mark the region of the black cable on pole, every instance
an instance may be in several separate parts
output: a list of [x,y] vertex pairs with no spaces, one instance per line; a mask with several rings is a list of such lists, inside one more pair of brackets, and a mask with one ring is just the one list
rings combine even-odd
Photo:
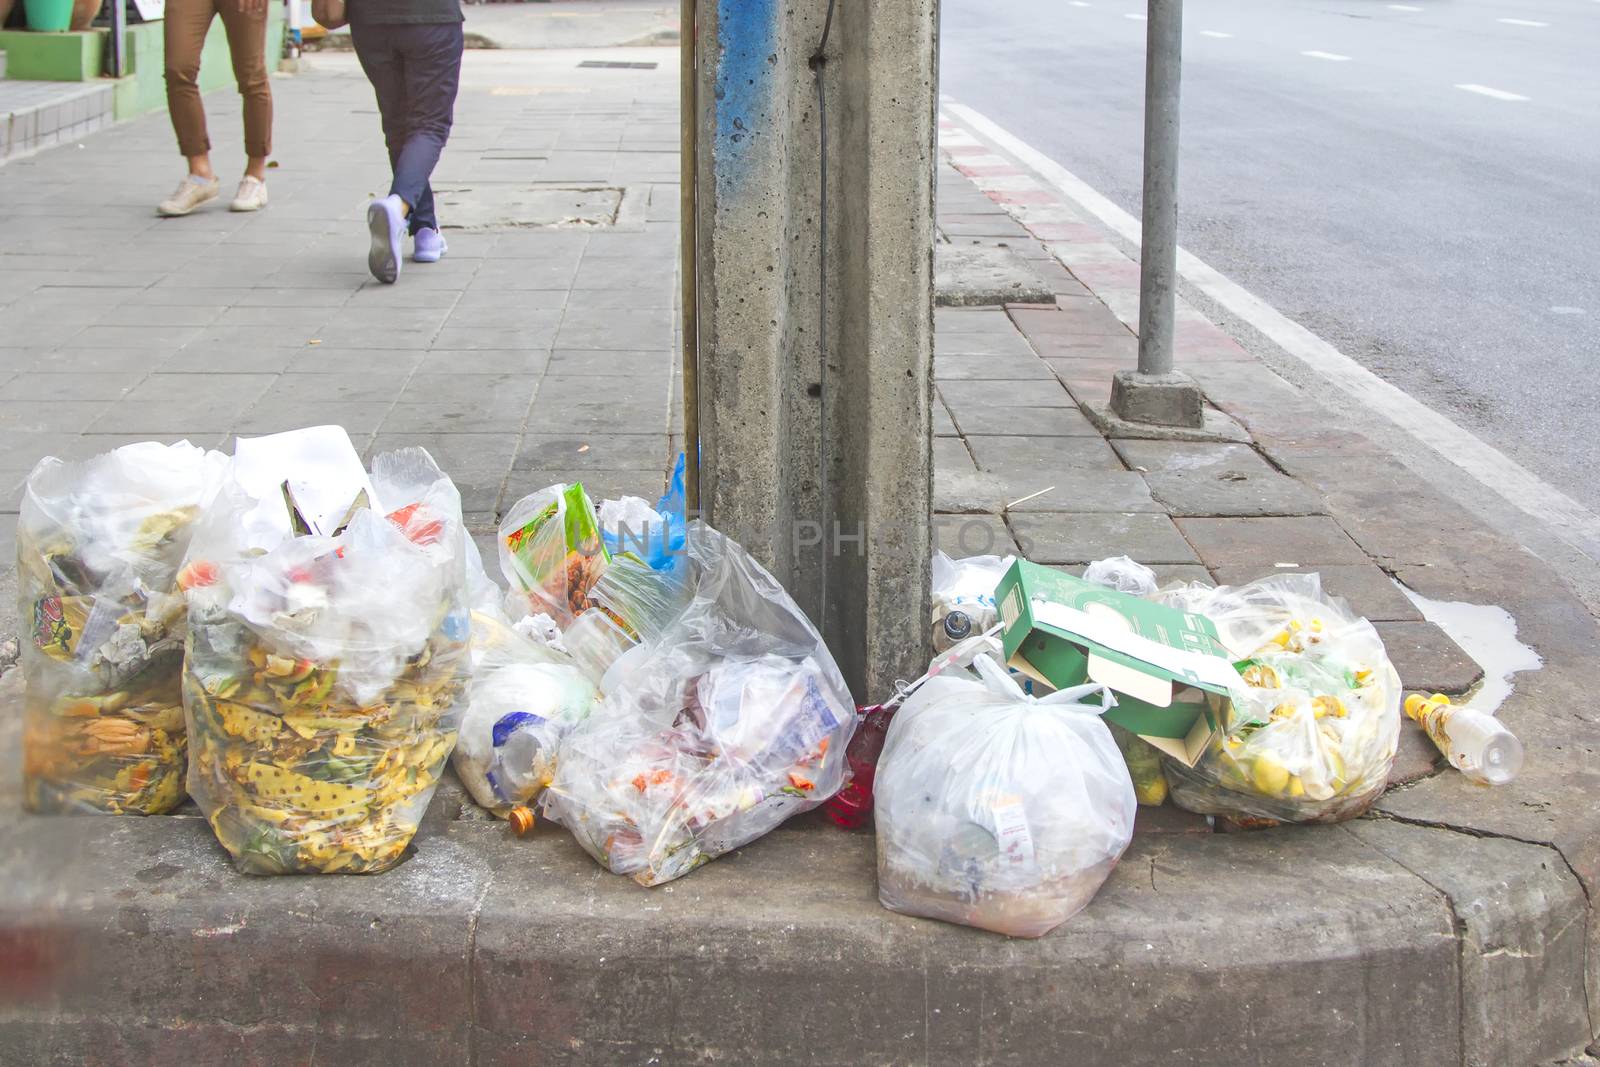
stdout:
[[820,365],[819,398],[819,488],[822,517],[821,597],[818,624],[822,635],[826,637],[829,621],[829,558],[835,547],[833,535],[829,467],[830,448],[828,350],[828,253],[829,249],[827,97],[824,74],[827,58],[826,53],[834,17],[836,0],[828,0],[824,27],[818,46],[808,62],[814,76],[817,96],[819,139],[819,317],[818,350]]

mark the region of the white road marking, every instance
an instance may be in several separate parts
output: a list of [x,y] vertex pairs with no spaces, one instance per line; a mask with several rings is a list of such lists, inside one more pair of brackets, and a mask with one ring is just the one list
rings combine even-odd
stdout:
[[1138,21],[1147,21],[1147,15],[1142,13],[1125,13],[1123,17],[1127,19]]
[[1522,27],[1544,28],[1550,26],[1547,22],[1528,20],[1513,18],[1498,18],[1497,22],[1503,24]]
[[1210,30],[1202,30],[1200,35],[1208,37],[1220,39],[1228,39],[1233,37],[1233,35],[1225,32]]
[[1528,101],[1529,97],[1481,85],[1469,83],[1454,85],[1459,89],[1503,101]]
[[[1600,543],[1600,517],[1454,422],[1375,374],[1180,247],[1177,266],[1182,277],[1296,359],[1352,398],[1356,406],[1383,417],[1417,441],[1480,482],[1489,490],[1537,520],[1565,543],[1592,557]],[[1140,222],[1061,165],[973,109],[951,101],[946,108],[968,126],[1039,175],[1050,186],[1133,245],[1140,244]]]
[[1390,4],[1386,6],[1391,10],[1406,12],[1420,12],[1425,9],[1417,6],[1402,4]]
[[1559,315],[1582,315],[1586,313],[1585,309],[1572,306],[1561,306],[1552,306],[1549,310],[1553,313]]
[[1348,61],[1351,57],[1345,55],[1315,50],[1304,51],[1300,54],[1306,57],[1338,62]]

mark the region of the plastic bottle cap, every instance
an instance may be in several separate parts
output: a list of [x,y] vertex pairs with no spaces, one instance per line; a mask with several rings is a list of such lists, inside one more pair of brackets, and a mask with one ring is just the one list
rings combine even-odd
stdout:
[[529,832],[534,827],[535,819],[533,811],[525,806],[517,806],[512,809],[508,816],[508,823],[515,834],[520,837]]
[[946,636],[955,641],[963,640],[971,635],[973,627],[970,617],[964,612],[957,610],[948,613],[943,620],[943,629]]

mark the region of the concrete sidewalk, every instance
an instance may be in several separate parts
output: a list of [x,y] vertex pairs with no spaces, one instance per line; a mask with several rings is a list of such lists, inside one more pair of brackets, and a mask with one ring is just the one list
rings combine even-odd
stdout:
[[[1408,725],[1394,784],[1373,816],[1350,824],[1224,835],[1174,809],[1142,812],[1136,841],[1091,907],[1043,941],[1024,943],[892,914],[876,904],[872,839],[807,818],[654,892],[602,872],[557,829],[514,840],[448,784],[438,792],[411,859],[381,878],[251,879],[236,876],[196,814],[146,820],[21,818],[14,713],[0,720],[0,866],[10,875],[0,934],[20,964],[0,1000],[0,1061],[476,1062],[843,1063],[1235,1062],[1246,1044],[1262,1059],[1354,1065],[1544,1063],[1583,1049],[1595,1031],[1589,991],[1600,987],[1590,901],[1600,875],[1594,802],[1600,725],[1589,698],[1595,622],[1539,561],[1477,523],[1199,317],[1186,315],[1180,356],[1238,428],[1237,443],[1210,444],[1105,438],[1085,415],[1134,356],[1125,295],[1138,281],[1103,238],[1018,168],[953,124],[939,188],[942,240],[1015,247],[1056,292],[1056,304],[940,310],[936,346],[936,518],[944,547],[972,553],[1020,544],[1033,559],[1066,567],[1125,552],[1174,577],[1235,582],[1289,566],[1317,570],[1379,625],[1408,687],[1463,691],[1479,671],[1395,589],[1391,574],[1431,597],[1504,604],[1547,660],[1501,711],[1530,751],[1519,782],[1498,791],[1472,788]],[[0,170],[0,194],[21,207],[0,240],[0,423],[13,486],[41,453],[86,455],[131,439],[188,436],[204,443],[319,421],[343,422],[367,450],[423,442],[459,482],[478,532],[523,491],[576,475],[599,494],[658,491],[673,446],[676,208],[675,52],[470,54],[456,135],[439,176],[450,218],[525,223],[451,232],[452,256],[381,288],[365,277],[360,205],[386,173],[371,97],[349,57],[319,54],[302,77],[277,79],[280,154],[267,213],[157,222],[149,207],[177,177],[169,130],[152,117]],[[236,128],[236,104],[211,98],[214,139]],[[577,67],[595,58],[660,63],[656,70]],[[590,224],[535,225],[576,214]]]
[[[653,69],[582,69],[593,52],[469,53],[455,131],[435,180],[450,254],[438,265],[407,264],[397,286],[379,285],[366,273],[363,202],[387,190],[387,163],[371,92],[352,55],[316,55],[303,76],[274,78],[277,125],[270,208],[256,215],[230,214],[225,203],[240,166],[238,96],[219,92],[206,100],[225,194],[193,217],[162,221],[152,207],[183,174],[165,115],[145,116],[65,148],[0,168],[0,196],[14,211],[0,237],[0,472],[6,481],[4,508],[15,511],[20,480],[43,454],[80,458],[135,439],[180,439],[226,448],[231,438],[323,422],[340,422],[368,453],[410,443],[426,444],[457,480],[473,527],[489,530],[503,504],[552,481],[581,474],[601,493],[659,491],[667,461],[675,343],[677,201],[676,52],[652,49],[599,53],[611,60],[659,64]],[[11,554],[9,522],[0,551]]]

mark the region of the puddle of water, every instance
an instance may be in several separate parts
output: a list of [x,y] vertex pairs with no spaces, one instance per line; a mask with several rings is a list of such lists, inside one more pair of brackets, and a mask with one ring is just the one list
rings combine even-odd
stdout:
[[1494,714],[1513,691],[1513,677],[1516,673],[1541,669],[1543,662],[1536,650],[1517,639],[1517,622],[1511,614],[1498,606],[1431,600],[1397,581],[1396,585],[1415,604],[1426,620],[1437,625],[1459,645],[1483,669],[1484,677],[1479,688],[1465,703],[1486,714]]

